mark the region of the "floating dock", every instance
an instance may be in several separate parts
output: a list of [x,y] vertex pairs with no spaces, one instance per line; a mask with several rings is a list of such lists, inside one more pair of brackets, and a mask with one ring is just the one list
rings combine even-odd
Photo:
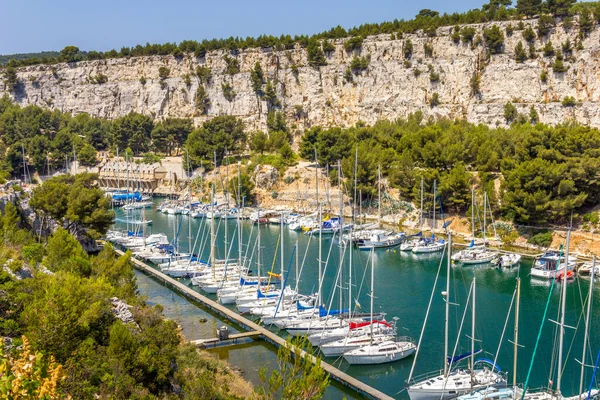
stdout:
[[[288,345],[287,341],[267,329],[244,317],[217,302],[210,299],[187,286],[139,260],[133,257],[132,260],[136,268],[148,274],[153,276],[166,285],[171,287],[185,296],[199,302],[205,307],[217,313],[225,318],[249,331],[245,337],[251,336],[263,339],[278,347]],[[374,399],[392,400],[393,398],[378,390],[350,376],[331,365],[321,360],[320,366],[329,374],[329,376],[349,388],[364,396]],[[301,350],[300,355],[311,360],[315,364],[316,358],[311,354]],[[115,252],[121,256],[124,252],[115,248]],[[235,335],[229,335],[231,339]]]
[[191,343],[201,348],[207,349],[209,348],[220,347],[238,344],[245,343],[248,341],[244,339],[249,339],[261,336],[261,333],[257,331],[249,331],[251,332],[246,332],[228,335],[228,338],[222,340],[218,337],[207,339],[192,340]]

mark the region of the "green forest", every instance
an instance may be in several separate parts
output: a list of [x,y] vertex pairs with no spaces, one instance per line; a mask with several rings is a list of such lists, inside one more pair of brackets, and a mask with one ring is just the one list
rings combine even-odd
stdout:
[[[171,55],[178,58],[188,53],[198,58],[204,57],[207,51],[226,49],[234,55],[239,51],[250,48],[266,48],[278,50],[292,50],[296,45],[307,49],[309,53],[326,53],[331,45],[328,41],[333,39],[352,38],[347,45],[347,51],[356,46],[360,47],[363,38],[370,35],[388,34],[401,39],[402,34],[414,33],[420,29],[430,36],[436,36],[436,31],[439,27],[500,21],[516,20],[541,14],[567,20],[572,26],[572,17],[579,12],[587,17],[591,23],[591,13],[596,20],[600,20],[600,4],[596,2],[586,2],[578,3],[574,0],[491,0],[480,8],[473,9],[463,13],[442,14],[431,9],[423,9],[412,19],[406,20],[402,19],[378,23],[369,23],[347,29],[340,26],[312,35],[262,35],[258,37],[231,37],[224,39],[185,40],[179,43],[150,44],[140,45],[102,52],[96,51],[81,51],[75,46],[67,46],[58,54],[50,52],[27,55],[14,55],[7,64],[11,67],[40,64],[49,64],[61,62],[75,62],[87,60],[158,55]],[[324,59],[313,58],[313,66],[323,65]],[[9,56],[4,56],[0,61],[0,65],[4,63]],[[555,24],[553,19],[549,25]]]
[[[282,389],[288,398],[320,398],[328,384],[328,378],[320,364],[293,355],[295,350],[285,347],[280,350],[278,359],[281,369],[268,374],[266,369],[261,372],[265,384],[248,394],[248,386],[223,363],[185,341],[176,322],[163,318],[161,305],[149,306],[138,293],[130,251],[119,257],[110,243],[94,254],[88,254],[75,236],[103,236],[114,218],[106,195],[97,187],[95,174],[59,175],[36,187],[30,195],[18,189],[19,201],[27,201],[41,219],[52,219],[59,223],[57,229],[48,237],[34,233],[18,207],[11,202],[3,202],[4,210],[0,217],[0,338],[0,399],[91,399],[100,398],[123,399],[238,399],[252,397],[256,399],[275,399]],[[114,311],[118,300],[129,306],[130,315]]]
[[[0,222],[0,336],[12,338],[12,344],[0,346],[0,397],[8,399],[33,398],[55,399],[64,398],[82,399],[101,398],[133,399],[166,398],[203,398],[226,399],[239,398],[227,392],[230,373],[223,365],[183,342],[176,323],[162,318],[160,306],[149,307],[138,294],[129,254],[119,257],[108,243],[97,255],[88,255],[74,236],[66,229],[58,228],[49,238],[41,240],[28,229],[18,209],[11,203],[6,203]],[[102,235],[109,226],[90,221],[102,214],[113,217],[107,202],[93,201],[94,193],[103,195],[101,190],[89,184],[77,200],[73,194],[91,181],[89,175],[69,177],[69,185],[80,188],[70,190],[63,178],[39,186],[31,196],[31,206],[40,213],[52,195],[68,194],[70,198],[64,212],[66,218],[79,219],[72,214],[79,213],[81,229],[99,229]],[[111,298],[117,298],[130,305],[133,321],[126,323],[114,316]],[[34,278],[15,279],[25,271]],[[23,363],[31,363],[32,368],[23,367]]]
[[[190,119],[169,119],[155,123],[149,116],[133,113],[112,121],[81,114],[74,117],[69,114],[33,106],[21,108],[6,98],[0,100],[0,169],[5,178],[22,175],[23,148],[30,168],[44,174],[49,164],[57,168],[75,153],[81,165],[94,165],[98,162],[97,151],[134,155],[153,163],[162,155],[177,154],[186,155],[192,167],[204,166],[211,168],[215,152],[220,165],[226,154],[244,159],[247,174],[258,164],[270,164],[282,170],[296,163],[299,158],[314,160],[315,149],[320,165],[333,165],[342,160],[343,174],[351,189],[354,181],[355,152],[358,148],[357,187],[365,198],[375,194],[378,164],[391,187],[399,189],[402,199],[411,201],[419,199],[420,181],[424,177],[427,193],[431,193],[433,181],[437,180],[440,198],[446,210],[461,213],[470,207],[470,189],[475,184],[490,194],[493,208],[505,219],[528,225],[562,223],[573,213],[580,216],[599,202],[600,132],[596,129],[569,122],[553,127],[522,116],[516,117],[510,126],[496,128],[451,120],[429,121],[418,113],[404,120],[381,121],[372,126],[359,123],[349,129],[313,127],[303,132],[292,132],[280,112],[270,114],[267,132],[248,131],[241,120],[232,116],[217,116],[195,129]],[[294,152],[291,146],[294,135],[299,140],[299,155]],[[499,197],[493,188],[497,179],[501,183]],[[338,177],[334,171],[330,178],[335,185]]]

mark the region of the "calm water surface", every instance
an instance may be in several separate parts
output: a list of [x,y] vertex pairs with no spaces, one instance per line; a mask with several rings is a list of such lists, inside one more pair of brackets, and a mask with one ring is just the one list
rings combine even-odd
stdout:
[[[458,335],[471,282],[476,277],[476,338],[484,353],[479,357],[494,359],[519,275],[522,279],[521,291],[520,348],[518,358],[517,382],[525,382],[551,284],[529,276],[531,260],[524,260],[520,269],[500,270],[489,267],[453,267],[451,271],[450,301],[459,305],[450,307],[450,353],[458,340],[456,355],[470,350],[471,312],[468,308],[463,331]],[[398,317],[399,334],[419,339],[429,300],[440,263],[440,255],[419,256],[394,250],[375,252],[375,311],[387,313],[387,320]],[[167,317],[175,319],[182,325],[186,338],[191,339],[214,337],[215,328],[225,323],[142,274],[137,272],[140,293],[148,297],[148,302],[161,304]],[[566,324],[579,329],[566,329],[562,393],[568,396],[574,394],[579,387],[580,366],[575,359],[581,360],[584,321],[582,311],[590,280],[579,278],[568,284]],[[443,369],[444,347],[444,304],[440,291],[445,290],[446,266],[444,261],[415,369],[415,375]],[[296,283],[295,257],[290,258],[297,241],[300,264],[305,260],[298,283],[301,294],[315,293],[318,289],[318,239],[284,229],[283,238],[285,265],[284,275],[293,287]],[[413,357],[393,363],[376,366],[350,366],[343,359],[329,358],[325,360],[358,379],[396,398],[409,398],[403,389],[413,361]],[[153,219],[153,225],[147,228],[147,233],[164,232],[171,238],[177,237],[182,252],[196,241],[195,252],[207,259],[209,254],[208,238],[210,222],[146,210],[146,219]],[[245,378],[258,384],[258,370],[264,365],[274,368],[276,361],[275,348],[260,341],[245,345],[213,350],[215,354],[242,368]],[[530,388],[547,386],[552,366],[556,370],[555,324],[546,320],[530,379]],[[322,240],[322,258],[324,267],[323,300],[337,309],[340,303],[338,278],[339,248],[330,237]],[[369,312],[370,275],[368,253],[353,249],[352,296],[365,312]],[[280,271],[280,256],[277,250],[280,245],[280,230],[277,225],[260,226],[261,240],[261,269]],[[217,253],[219,258],[237,257],[237,222],[231,219],[228,223],[228,249],[224,243],[224,222],[217,222]],[[593,299],[590,335],[590,350],[585,363],[592,364],[600,347],[600,295]],[[508,320],[504,338],[497,356],[497,364],[512,377],[513,346],[507,341],[513,337],[514,319],[512,314]],[[242,224],[243,251],[254,255],[252,269],[256,274],[256,247],[257,227],[244,220]],[[344,256],[344,265],[341,282],[343,307],[348,307],[349,249]],[[561,285],[557,284],[551,296],[548,319],[557,320]],[[327,398],[353,397],[353,393],[332,385],[326,394]],[[118,209],[117,220],[124,221],[127,217]],[[589,383],[592,373],[591,369],[586,372],[586,388]],[[117,226],[123,228],[126,223],[118,221]],[[200,322],[200,318],[207,318],[207,322]]]

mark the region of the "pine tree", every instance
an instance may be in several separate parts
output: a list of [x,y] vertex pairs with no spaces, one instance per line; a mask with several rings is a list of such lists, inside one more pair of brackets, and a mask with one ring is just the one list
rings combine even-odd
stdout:
[[547,3],[548,10],[555,16],[562,17],[568,15],[571,6],[576,3],[576,0],[548,0]]
[[327,65],[327,62],[323,51],[319,42],[315,39],[310,39],[308,43],[307,48],[308,61],[309,65],[313,67],[317,67]]
[[523,63],[527,58],[527,54],[523,45],[521,41],[519,41],[516,46],[515,49],[515,58],[518,63]]
[[541,10],[542,0],[517,0],[516,8],[519,13],[525,15],[529,17],[538,14]]

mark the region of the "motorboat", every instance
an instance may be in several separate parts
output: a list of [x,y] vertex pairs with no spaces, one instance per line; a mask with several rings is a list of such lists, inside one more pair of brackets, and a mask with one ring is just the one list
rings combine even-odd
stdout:
[[577,260],[577,256],[570,255],[567,263],[563,254],[558,251],[550,250],[545,252],[540,256],[535,258],[534,264],[530,272],[531,276],[540,278],[551,279],[555,279],[558,273],[565,270],[565,268],[569,271],[574,271],[576,266]]

